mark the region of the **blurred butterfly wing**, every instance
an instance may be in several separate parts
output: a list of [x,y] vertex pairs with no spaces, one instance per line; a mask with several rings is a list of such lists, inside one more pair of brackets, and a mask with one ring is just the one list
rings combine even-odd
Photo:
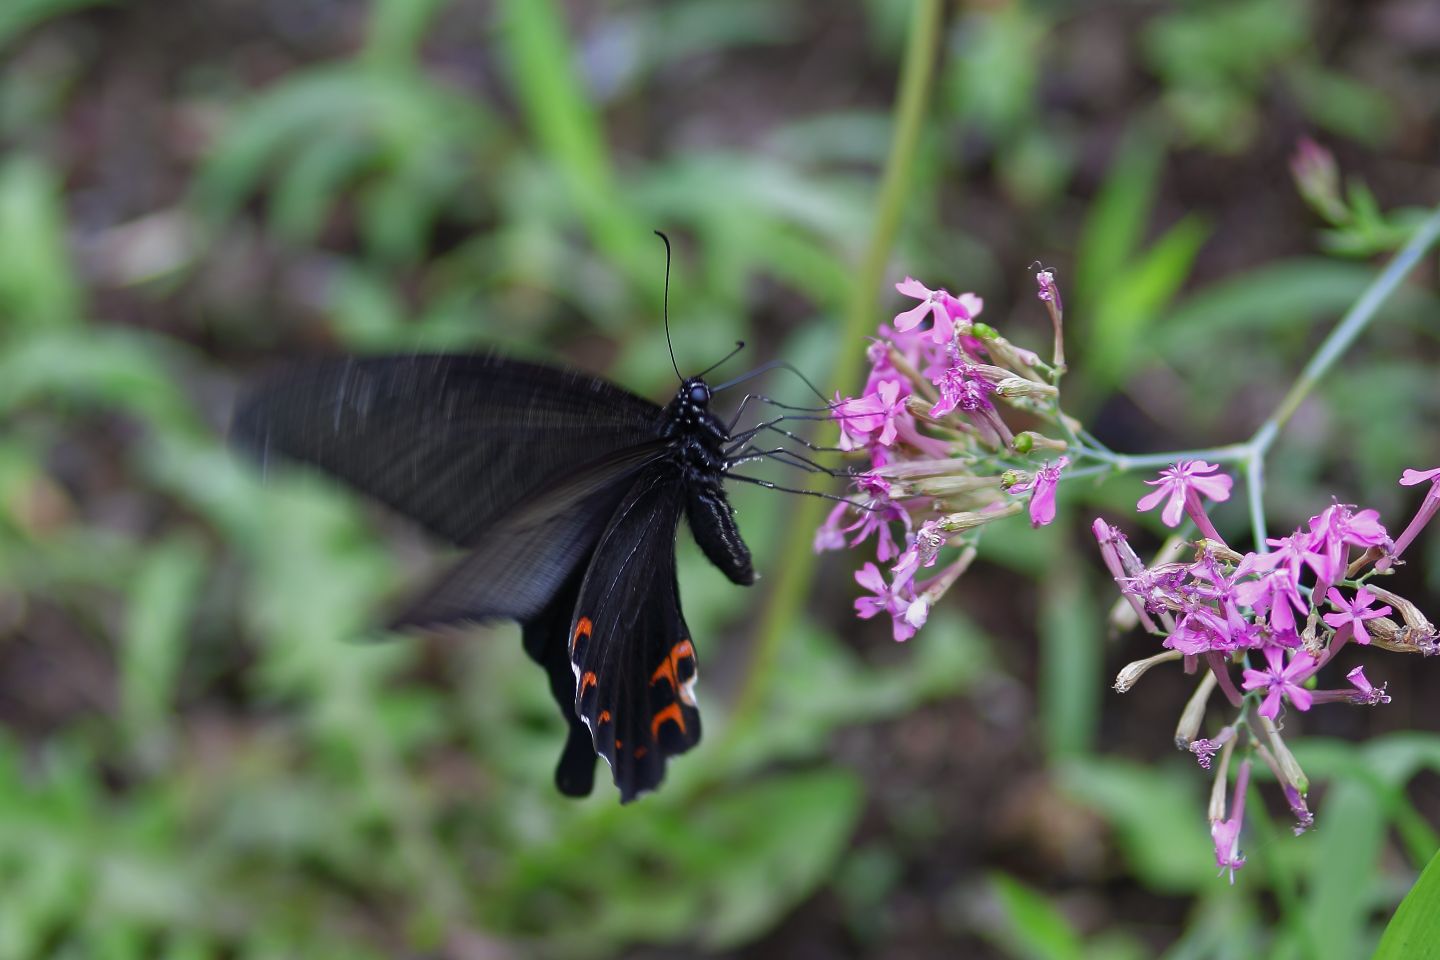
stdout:
[[[485,530],[472,550],[413,602],[390,625],[396,629],[505,618],[527,623],[543,613],[565,581],[590,555],[637,473],[664,453],[667,443],[655,440],[623,449],[580,468],[573,476],[566,477],[515,505],[507,515]],[[556,630],[555,644],[563,650],[565,623]],[[564,613],[567,623],[574,599]]]
[[700,739],[700,717],[692,692],[697,662],[681,609],[676,572],[675,544],[678,521],[687,501],[683,481],[674,465],[661,463],[641,472],[616,510],[597,545],[580,590],[567,638],[575,681],[575,709],[589,729],[595,752],[607,760],[623,803],[657,786],[663,777],[668,758],[691,749]]
[[657,441],[663,425],[663,411],[656,405],[604,381],[574,371],[490,355],[439,355],[325,360],[303,364],[276,377],[248,399],[237,413],[232,431],[266,461],[273,453],[319,467],[460,546],[474,546],[520,503],[624,449]]

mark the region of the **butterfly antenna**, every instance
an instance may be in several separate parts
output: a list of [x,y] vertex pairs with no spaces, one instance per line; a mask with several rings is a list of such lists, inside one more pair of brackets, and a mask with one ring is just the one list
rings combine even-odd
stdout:
[[697,375],[698,378],[703,378],[711,372],[730,360],[746,346],[745,342],[737,340],[734,348],[720,360],[713,364]]
[[809,389],[827,406],[819,409],[827,409],[833,405],[805,374],[792,364],[783,360],[772,360],[754,369],[712,388],[712,393],[717,393],[774,369],[783,368],[793,373],[802,380]]
[[653,232],[664,241],[666,252],[666,263],[664,287],[663,312],[665,333],[673,367],[679,380],[683,383],[685,379],[679,370],[670,335],[668,319],[668,299],[672,253],[671,243],[667,235],[658,229]]

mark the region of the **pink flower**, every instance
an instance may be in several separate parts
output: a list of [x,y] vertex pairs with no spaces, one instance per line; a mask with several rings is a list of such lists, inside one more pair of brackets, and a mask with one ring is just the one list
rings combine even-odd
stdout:
[[873,442],[887,447],[894,442],[898,432],[898,420],[909,415],[905,408],[901,379],[879,381],[870,392],[859,398],[838,399],[831,415],[839,422],[841,430],[840,447],[846,450],[867,446]]
[[1215,847],[1216,861],[1223,875],[1228,869],[1230,882],[1233,886],[1235,871],[1243,867],[1246,861],[1239,851],[1239,837],[1242,827],[1247,796],[1251,762],[1247,760],[1241,764],[1237,777],[1231,807],[1231,816],[1227,819],[1216,819],[1211,822],[1212,841]]
[[[1308,605],[1299,593],[1298,584],[1288,567],[1282,567],[1256,579],[1243,582],[1235,586],[1235,597],[1238,602],[1259,611],[1267,612],[1269,625],[1277,631],[1288,632],[1295,630],[1295,613],[1303,615],[1308,611]],[[1243,560],[1239,572],[1245,572],[1245,564]]]
[[1211,768],[1214,755],[1220,750],[1223,744],[1217,740],[1201,739],[1190,742],[1189,749],[1194,755],[1201,768],[1207,770]]
[[914,540],[902,554],[891,571],[896,583],[910,583],[920,566],[931,567],[935,564],[939,551],[946,544],[947,536],[936,520],[929,520],[922,524],[915,536]]
[[[903,504],[891,499],[892,487],[888,480],[873,473],[865,473],[854,479],[854,485],[864,498],[855,503],[848,502],[837,504],[817,531],[814,543],[815,553],[858,546],[873,534],[877,536],[877,556],[883,563],[900,553],[889,524],[900,521],[908,535],[911,525],[911,519]],[[857,510],[858,519],[847,526],[842,526],[850,509]],[[847,535],[854,535],[847,542]]]
[[1372,509],[1353,512],[1350,505],[1334,504],[1318,515],[1310,519],[1311,542],[1310,549],[1315,552],[1306,557],[1317,575],[1317,586],[1326,587],[1343,579],[1348,561],[1349,546],[1368,547],[1385,545],[1390,541],[1383,526],[1379,523],[1378,512]]
[[1356,688],[1357,692],[1351,698],[1353,702],[1365,705],[1387,704],[1391,702],[1391,698],[1385,691],[1388,684],[1383,684],[1378,688],[1373,686],[1365,676],[1363,666],[1357,666],[1346,675],[1346,679]]
[[1035,278],[1039,288],[1037,296],[1043,302],[1052,303],[1058,311],[1063,309],[1060,293],[1054,279],[1053,271],[1046,269],[1042,269],[1036,272]]
[[1284,795],[1296,821],[1293,831],[1294,835],[1299,836],[1314,826],[1314,815],[1308,808],[1304,795],[1294,786],[1290,784],[1284,784]]
[[1388,605],[1372,610],[1367,608],[1377,599],[1366,587],[1359,587],[1353,600],[1348,602],[1338,590],[1331,588],[1326,596],[1331,604],[1339,612],[1323,615],[1324,622],[1338,631],[1347,626],[1356,642],[1366,646],[1371,642],[1363,621],[1383,616],[1391,612],[1392,608]]
[[1068,457],[1062,456],[1058,460],[1046,463],[1028,480],[1013,485],[1008,489],[1011,494],[1032,492],[1029,506],[1029,510],[1032,527],[1037,528],[1052,522],[1056,514],[1056,491],[1061,473],[1070,463]]
[[1291,535],[1283,538],[1270,538],[1266,540],[1267,544],[1278,549],[1267,553],[1247,553],[1241,567],[1241,572],[1266,571],[1284,568],[1288,573],[1292,581],[1298,584],[1303,567],[1307,562],[1312,564],[1318,561],[1319,556],[1309,549],[1310,535],[1305,531],[1298,529]]
[[1282,696],[1287,699],[1299,710],[1305,711],[1310,708],[1312,701],[1311,693],[1300,685],[1318,668],[1318,663],[1310,654],[1302,652],[1292,657],[1287,666],[1284,661],[1284,654],[1281,648],[1272,646],[1263,649],[1269,668],[1263,671],[1251,669],[1244,670],[1242,687],[1246,690],[1267,689],[1267,694],[1258,712],[1262,716],[1274,719],[1278,714]]
[[1399,481],[1402,485],[1413,486],[1431,480],[1431,487],[1427,491],[1420,507],[1395,543],[1389,555],[1376,564],[1376,570],[1386,570],[1412,542],[1419,533],[1440,510],[1440,468],[1428,471],[1406,470]]
[[1159,488],[1137,502],[1137,511],[1147,512],[1169,497],[1161,516],[1165,525],[1173,528],[1179,525],[1182,513],[1188,513],[1203,535],[1218,542],[1223,542],[1212,526],[1201,504],[1201,495],[1219,503],[1229,498],[1233,480],[1223,473],[1211,477],[1220,467],[1199,460],[1193,461],[1181,461],[1161,472],[1157,480],[1144,482]]
[[993,403],[989,398],[994,388],[989,382],[977,374],[973,365],[958,356],[952,356],[950,364],[932,381],[939,390],[942,398],[929,410],[932,417],[940,417],[958,408],[967,413],[973,413],[993,409]]
[[1440,468],[1427,471],[1422,471],[1411,469],[1405,469],[1399,484],[1409,486],[1417,485],[1428,480],[1435,484],[1440,485]]
[[954,320],[968,321],[980,313],[984,301],[969,292],[957,298],[942,288],[933,290],[908,276],[903,282],[896,284],[896,290],[907,296],[919,299],[921,304],[894,317],[895,330],[902,333],[910,331],[920,324],[928,312],[934,320],[930,338],[937,344],[951,342],[954,337]]
[[[857,582],[873,595],[855,599],[855,608],[858,616],[864,620],[885,612],[892,617],[894,638],[897,642],[907,640],[915,634],[918,625],[908,616],[917,599],[909,595],[908,585],[899,583],[891,585],[886,583],[882,574],[875,564],[867,562],[855,576]],[[922,625],[928,610],[921,610],[917,615]]]

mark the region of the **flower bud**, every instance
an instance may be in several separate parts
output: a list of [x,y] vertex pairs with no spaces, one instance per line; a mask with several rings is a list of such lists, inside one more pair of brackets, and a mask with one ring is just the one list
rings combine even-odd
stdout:
[[1024,503],[1018,500],[1005,502],[994,510],[982,511],[965,511],[953,513],[942,517],[937,521],[940,529],[948,533],[954,533],[976,528],[998,519],[1016,514],[1024,509]]
[[[1033,431],[1025,431],[1016,436],[1015,445],[1016,452],[1027,453],[1033,450],[1044,450],[1062,452],[1069,450],[1069,445],[1066,441],[1052,438]],[[1019,446],[1023,442],[1027,445],[1023,451]]]
[[1291,174],[1302,197],[1317,212],[1333,224],[1342,224],[1350,218],[1349,210],[1341,197],[1339,169],[1333,154],[1307,137],[1300,140],[1290,162]]
[[1007,376],[995,385],[995,393],[1006,398],[1049,399],[1058,395],[1058,390],[1054,386],[1015,376]]
[[1302,793],[1308,793],[1309,780],[1284,742],[1272,718],[1257,716],[1261,732],[1278,765],[1278,777],[1282,782],[1294,787]]
[[1141,677],[1152,667],[1160,663],[1173,661],[1181,658],[1182,654],[1178,651],[1169,650],[1128,664],[1119,672],[1112,688],[1118,693],[1127,693]]
[[1182,712],[1175,733],[1175,743],[1179,749],[1188,749],[1199,730],[1211,695],[1217,684],[1217,678],[1214,672],[1206,670],[1202,675],[1201,679]]

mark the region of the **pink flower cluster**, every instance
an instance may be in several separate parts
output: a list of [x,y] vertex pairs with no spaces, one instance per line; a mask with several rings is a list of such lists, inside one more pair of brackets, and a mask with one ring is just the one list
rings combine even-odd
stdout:
[[[1384,686],[1373,686],[1359,665],[1347,673],[1348,689],[1315,689],[1314,678],[1349,643],[1428,655],[1440,650],[1434,626],[1408,601],[1374,583],[1440,507],[1440,471],[1406,471],[1402,485],[1433,484],[1402,540],[1391,541],[1376,511],[1335,502],[1288,536],[1266,540],[1269,552],[1235,552],[1224,542],[1204,512],[1204,500],[1227,500],[1232,480],[1204,461],[1180,461],[1149,483],[1158,488],[1138,501],[1141,512],[1165,503],[1162,520],[1173,527],[1187,514],[1201,533],[1190,559],[1169,556],[1147,566],[1118,529],[1100,518],[1092,525],[1105,562],[1129,606],[1131,618],[1163,639],[1164,652],[1125,667],[1116,685],[1123,693],[1154,663],[1181,659],[1188,673],[1206,669],[1177,731],[1176,742],[1192,751],[1206,770],[1217,752],[1223,751],[1222,778],[1232,749],[1247,748],[1230,815],[1224,815],[1223,790],[1211,820],[1218,865],[1231,873],[1244,863],[1237,846],[1251,755],[1270,765],[1283,786],[1301,831],[1314,820],[1304,803],[1307,783],[1284,745],[1276,723],[1286,705],[1302,712],[1327,701],[1372,705],[1390,702]],[[1196,739],[1210,693],[1217,687],[1240,712],[1214,739]],[[1237,665],[1241,672],[1239,688],[1231,671]]]
[[[916,580],[921,568],[933,568],[943,548],[956,538],[966,547],[966,532],[1023,508],[1016,496],[1028,493],[1031,520],[1036,527],[1054,519],[1056,486],[1069,460],[1063,455],[1025,470],[1015,467],[1032,465],[1022,456],[1038,449],[1064,450],[1064,444],[1029,433],[1017,439],[1001,416],[999,403],[1058,411],[1055,388],[1043,376],[1045,366],[1034,353],[1018,348],[977,320],[984,302],[972,293],[954,295],[907,277],[896,289],[920,302],[881,326],[867,353],[872,368],[858,397],[837,397],[831,413],[840,430],[839,449],[868,459],[868,469],[855,480],[856,496],[834,508],[815,536],[815,550],[857,548],[874,537],[876,560],[890,565],[889,576],[874,563],[865,562],[855,578],[869,593],[854,604],[861,618],[889,615],[896,641],[908,640],[926,621],[931,607],[970,562],[974,549],[968,549],[929,579]],[[1058,295],[1049,276],[1040,293]]]

